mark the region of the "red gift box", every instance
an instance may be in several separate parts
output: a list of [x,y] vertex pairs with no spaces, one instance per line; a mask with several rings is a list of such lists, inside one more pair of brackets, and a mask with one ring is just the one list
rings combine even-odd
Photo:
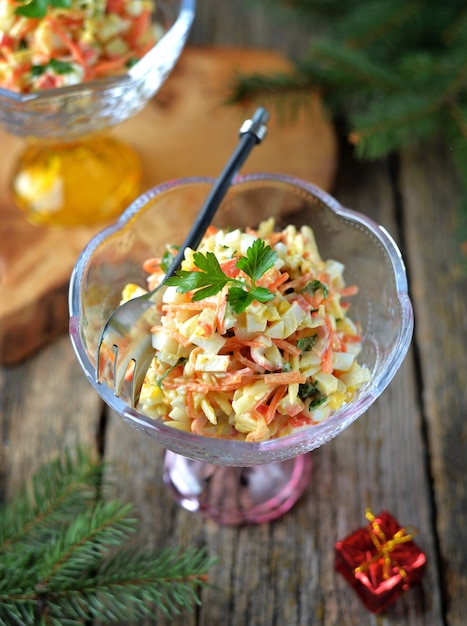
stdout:
[[408,589],[422,577],[427,557],[413,541],[414,530],[401,527],[396,519],[389,512],[383,511],[376,517],[368,510],[366,516],[369,521],[368,526],[360,528],[335,545],[335,567],[353,587],[367,609],[375,613],[381,613],[398,598],[401,592]]

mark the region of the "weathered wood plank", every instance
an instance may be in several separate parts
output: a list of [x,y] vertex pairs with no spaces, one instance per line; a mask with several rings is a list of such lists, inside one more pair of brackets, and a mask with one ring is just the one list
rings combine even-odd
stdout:
[[3,491],[7,498],[13,496],[21,485],[44,463],[62,453],[65,447],[72,451],[78,444],[95,450],[97,445],[97,436],[102,403],[82,372],[74,354],[68,337],[63,337],[20,366],[0,369],[0,501]]
[[416,333],[420,362],[424,418],[426,422],[436,504],[436,522],[439,535],[444,591],[446,595],[447,623],[451,626],[459,626],[465,623],[467,584],[467,489],[465,478],[467,471],[466,443],[467,439],[467,357],[465,347],[467,343],[466,299],[467,289],[467,260],[461,255],[458,229],[460,215],[458,201],[460,195],[456,174],[449,156],[449,146],[435,142],[429,146],[408,149],[402,152],[400,186],[404,204],[404,214],[407,236],[407,255],[410,265],[416,316]]

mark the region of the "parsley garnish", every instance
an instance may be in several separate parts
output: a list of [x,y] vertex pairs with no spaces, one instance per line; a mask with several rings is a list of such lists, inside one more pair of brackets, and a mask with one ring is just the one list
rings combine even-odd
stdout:
[[163,387],[163,382],[166,377],[177,367],[180,365],[182,365],[187,362],[187,358],[180,358],[175,365],[169,366],[169,367],[161,376],[156,378],[155,383],[161,390]]
[[241,257],[235,265],[249,277],[249,282],[227,276],[223,271],[214,253],[210,252],[205,253],[195,252],[193,256],[194,265],[200,270],[196,271],[178,270],[174,276],[167,279],[166,285],[178,286],[178,290],[184,293],[191,291],[195,292],[192,297],[193,302],[215,295],[227,285],[228,287],[227,300],[237,314],[243,312],[254,301],[265,302],[273,299],[274,294],[266,288],[257,285],[256,281],[268,270],[272,268],[277,258],[277,254],[269,246],[265,245],[264,240],[257,238],[248,249],[245,257]]
[[43,18],[46,14],[49,6],[56,8],[71,8],[71,0],[30,0],[32,1],[23,4],[15,9],[15,14],[31,18]]
[[308,408],[315,408],[321,405],[327,400],[327,396],[321,393],[318,388],[317,383],[309,381],[303,384],[299,384],[298,397],[302,399],[302,400],[309,399],[309,403]]
[[312,349],[316,343],[318,338],[318,334],[315,334],[310,336],[301,338],[297,340],[297,347],[303,351],[308,351]]
[[178,252],[179,246],[168,246],[164,254],[161,259],[160,268],[165,272],[167,272],[171,266],[176,256],[177,250]]
[[318,289],[322,289],[324,299],[328,298],[329,291],[327,286],[320,281],[318,280],[314,280],[310,282],[305,286],[304,291],[305,291],[312,294],[313,296]]
[[72,72],[74,68],[72,64],[68,62],[61,61],[57,59],[52,58],[47,64],[41,65],[33,65],[30,70],[33,77],[37,77],[42,75],[44,73],[49,69],[50,69],[57,74],[62,75]]

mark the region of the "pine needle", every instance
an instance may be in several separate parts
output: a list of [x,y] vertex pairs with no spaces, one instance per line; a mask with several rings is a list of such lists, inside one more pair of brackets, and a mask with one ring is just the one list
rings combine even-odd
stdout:
[[467,258],[467,121],[466,114],[467,92],[467,10],[464,0],[451,0],[442,3],[432,0],[346,0],[250,0],[253,4],[279,16],[284,24],[294,14],[298,23],[310,25],[309,53],[295,62],[295,70],[287,74],[242,74],[235,77],[231,87],[229,102],[263,105],[276,109],[282,119],[295,116],[300,109],[310,107],[310,93],[319,92],[330,110],[341,123],[347,121],[349,141],[355,145],[355,155],[361,159],[378,159],[406,146],[441,136],[446,136],[463,183],[463,193],[460,205],[460,224],[461,248]]
[[33,477],[31,490],[24,488],[12,502],[0,508],[0,626],[29,625],[65,626],[82,625],[84,621],[96,618],[105,623],[136,621],[158,609],[169,617],[200,604],[199,591],[207,585],[207,573],[214,561],[203,549],[167,548],[142,552],[124,548],[125,541],[137,530],[137,523],[132,506],[115,499],[109,502],[102,499],[102,475],[105,464],[79,449],[73,457],[69,454],[46,465]]

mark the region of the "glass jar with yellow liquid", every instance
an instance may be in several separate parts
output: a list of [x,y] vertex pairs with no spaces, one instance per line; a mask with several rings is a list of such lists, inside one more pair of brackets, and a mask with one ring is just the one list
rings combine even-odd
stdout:
[[34,142],[26,148],[18,159],[12,182],[13,197],[18,207],[22,208],[29,222],[37,225],[56,226],[74,226],[98,224],[118,216],[122,211],[140,192],[141,166],[139,157],[130,146],[108,135],[97,134],[82,140],[63,143],[46,143]]

